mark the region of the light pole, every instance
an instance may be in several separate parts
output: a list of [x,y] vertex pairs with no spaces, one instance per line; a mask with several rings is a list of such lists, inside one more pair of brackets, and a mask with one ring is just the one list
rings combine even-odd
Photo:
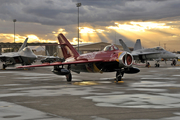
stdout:
[[78,8],[78,54],[79,52],[79,8],[81,5],[81,3],[77,3],[76,5]]
[[13,19],[14,25],[14,44],[15,42],[15,25],[16,19]]

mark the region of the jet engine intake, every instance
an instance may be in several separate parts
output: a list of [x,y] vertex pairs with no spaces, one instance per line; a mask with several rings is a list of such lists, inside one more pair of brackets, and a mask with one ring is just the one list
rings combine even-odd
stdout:
[[128,67],[132,66],[133,62],[133,56],[128,52],[124,52],[120,54],[118,59],[119,63],[119,67]]
[[66,75],[70,73],[71,72],[67,69],[61,68],[56,68],[52,69],[52,71],[54,74],[61,75]]

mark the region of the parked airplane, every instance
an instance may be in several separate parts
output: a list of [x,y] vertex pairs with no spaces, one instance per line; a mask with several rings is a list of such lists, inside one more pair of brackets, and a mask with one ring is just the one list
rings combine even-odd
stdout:
[[[17,68],[33,67],[52,66],[54,66],[54,70],[53,68],[52,72],[58,75],[65,75],[68,82],[72,80],[71,70],[77,73],[84,72],[100,73],[105,72],[115,72],[116,70],[116,82],[121,81],[121,79],[124,73],[130,73],[128,74],[137,73],[140,71],[138,68],[134,68],[132,67],[133,59],[132,55],[129,52],[121,51],[115,46],[113,45],[109,45],[105,47],[103,51],[95,52],[84,54],[79,55],[79,54],[75,49],[64,36],[63,34],[59,34],[58,37],[58,38],[62,52],[64,56],[65,60],[64,62],[48,63],[43,64],[39,65],[22,66]],[[66,68],[63,66],[66,65]]]
[[0,58],[1,62],[5,62],[4,63],[2,67],[4,69],[9,66],[15,66],[15,64],[27,65],[31,65],[35,60],[36,58],[37,60],[37,57],[32,51],[30,48],[26,47],[28,38],[26,38],[26,39],[18,51],[19,52],[14,52],[4,53],[0,55]]
[[[64,59],[58,57],[55,52],[53,56],[50,56],[49,52],[48,51],[46,51],[47,56],[43,56],[44,58],[41,60],[42,63],[45,63],[48,62],[48,63],[53,63],[53,62],[61,62],[64,61]],[[42,57],[42,56],[41,57]]]
[[123,40],[120,39],[119,41],[122,46],[124,50],[129,52],[133,55],[134,59],[135,60],[139,60],[143,63],[147,62],[146,63],[148,67],[149,63],[146,61],[150,60],[154,60],[156,61],[155,66],[157,67],[161,66],[159,65],[159,61],[163,60],[162,59],[166,60],[170,59],[174,59],[177,58],[176,55],[175,55],[172,53],[163,49],[162,47],[158,47],[152,48],[142,49],[141,45],[141,41],[139,40],[136,41],[134,48],[137,48],[133,51],[130,51],[129,49],[123,41]]

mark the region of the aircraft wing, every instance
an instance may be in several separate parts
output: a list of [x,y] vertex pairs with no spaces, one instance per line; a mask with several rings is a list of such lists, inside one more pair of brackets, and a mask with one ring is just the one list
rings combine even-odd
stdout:
[[14,52],[10,53],[5,53],[1,55],[0,54],[0,59],[9,58],[11,58],[21,56],[17,53],[12,53]]
[[66,62],[61,62],[47,63],[36,65],[31,65],[16,67],[18,68],[22,68],[35,67],[41,67],[50,66],[63,65],[77,64],[87,63],[98,62],[102,62],[105,60],[101,59],[97,59],[89,60],[83,59],[85,60],[80,60],[67,62],[65,61]]
[[145,55],[158,54],[162,53],[160,52],[132,52],[131,54],[134,56]]

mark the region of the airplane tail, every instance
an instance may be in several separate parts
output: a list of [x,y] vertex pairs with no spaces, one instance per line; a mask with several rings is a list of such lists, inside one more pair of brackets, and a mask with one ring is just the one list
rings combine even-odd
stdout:
[[71,57],[73,57],[77,58],[79,55],[79,54],[75,49],[69,42],[61,32],[58,36],[59,43],[64,57],[64,59]]
[[130,49],[129,49],[125,43],[124,43],[122,39],[119,39],[119,41],[122,46],[125,52],[126,51],[128,52],[131,53]]
[[137,39],[135,45],[134,46],[134,50],[142,49],[141,43],[140,39]]
[[50,56],[49,52],[47,51],[46,50],[46,55],[49,56]]
[[28,38],[26,38],[24,42],[21,46],[18,51],[19,52],[25,48],[27,44]]

